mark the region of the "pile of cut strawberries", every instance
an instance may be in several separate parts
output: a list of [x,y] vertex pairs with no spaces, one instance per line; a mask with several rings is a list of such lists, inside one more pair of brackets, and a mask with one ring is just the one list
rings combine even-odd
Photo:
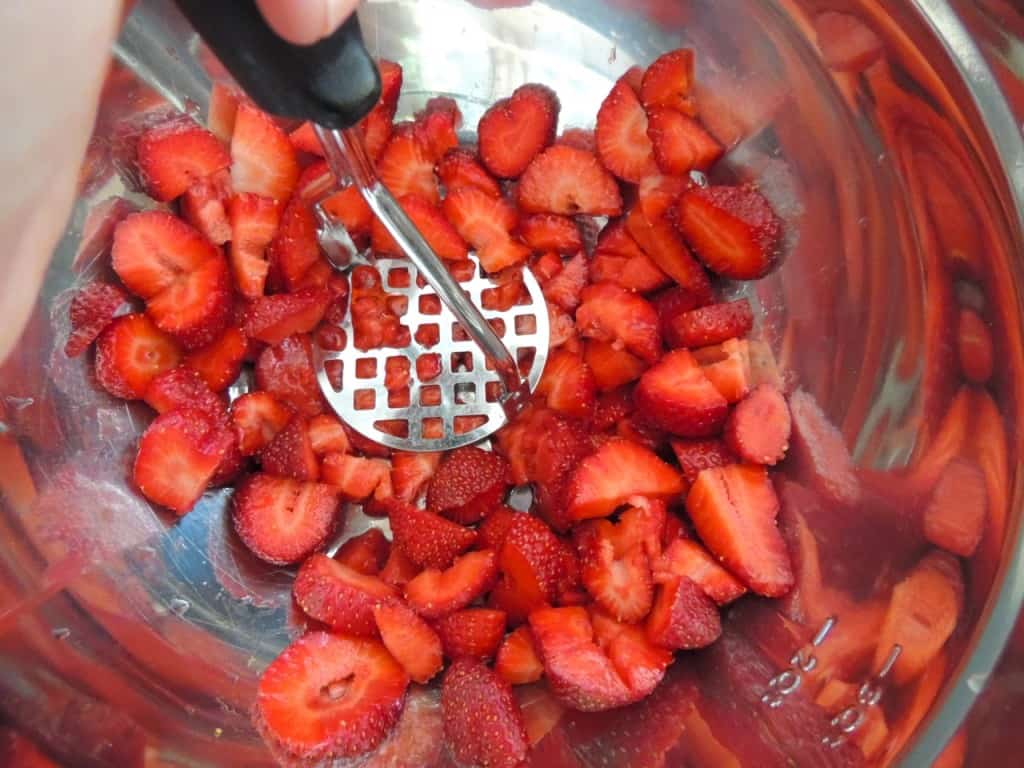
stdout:
[[[460,110],[450,99],[434,99],[410,122],[394,123],[402,79],[401,67],[381,61],[383,93],[360,127],[378,173],[436,251],[459,274],[472,250],[503,288],[491,300],[509,306],[522,298],[521,269],[532,269],[543,289],[552,323],[551,353],[532,405],[498,434],[493,451],[469,446],[444,455],[393,452],[355,433],[330,413],[313,374],[311,344],[333,345],[350,299],[358,347],[408,345],[401,306],[370,266],[342,276],[331,269],[318,244],[314,201],[375,254],[402,254],[352,186],[338,191],[309,124],[290,132],[241,97],[217,90],[210,131],[182,117],[149,128],[136,145],[139,176],[156,205],[118,223],[111,262],[120,284],[94,282],[74,297],[67,355],[81,354],[95,341],[95,378],[114,397],[147,402],[158,414],[140,439],[134,484],[153,503],[185,515],[210,486],[234,484],[233,527],[256,556],[275,566],[299,564],[293,595],[301,609],[325,628],[301,636],[266,669],[259,686],[254,718],[271,749],[285,763],[362,755],[385,742],[401,715],[408,685],[440,679],[446,745],[459,763],[516,767],[526,758],[530,742],[511,686],[544,679],[562,704],[589,712],[628,705],[650,695],[680,652],[712,645],[722,632],[719,609],[747,593],[779,598],[795,583],[788,553],[775,522],[779,504],[769,471],[788,451],[791,416],[780,378],[765,344],[746,338],[755,320],[747,300],[719,302],[714,279],[754,280],[773,267],[782,225],[754,186],[709,186],[703,178],[724,149],[701,125],[692,92],[694,55],[679,49],[622,76],[599,106],[595,129],[558,129],[559,101],[545,85],[527,84],[491,107],[478,123],[476,148],[459,146]],[[343,502],[361,502],[367,514],[388,518],[392,539],[375,529],[346,542],[333,558],[321,552],[341,529]],[[251,364],[256,388],[228,403],[225,392]],[[514,486],[533,488],[529,511],[504,506]],[[407,383],[409,371],[388,371],[396,390]]]

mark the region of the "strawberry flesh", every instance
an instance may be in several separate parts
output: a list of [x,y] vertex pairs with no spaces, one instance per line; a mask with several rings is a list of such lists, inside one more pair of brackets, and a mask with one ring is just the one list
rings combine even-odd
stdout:
[[676,538],[666,546],[661,556],[653,561],[653,573],[654,581],[659,584],[667,584],[680,577],[695,582],[717,605],[725,605],[735,600],[747,591],[746,587],[718,563],[712,555],[698,542],[691,539]]
[[655,362],[661,355],[661,341],[657,314],[653,307],[642,298],[612,283],[600,283],[586,287],[581,294],[582,302],[576,314],[576,324],[581,334],[586,337],[618,344],[647,363]]
[[549,213],[567,215],[615,216],[622,212],[622,198],[614,178],[592,153],[564,145],[556,145],[546,150],[533,159],[520,179],[517,194],[518,207],[526,213]]
[[634,399],[638,410],[649,423],[673,434],[685,437],[708,437],[720,431],[728,414],[728,404],[687,350],[676,350],[667,354],[641,376],[634,392]]
[[382,642],[391,654],[402,666],[411,679],[422,684],[426,683],[443,668],[443,655],[441,639],[432,627],[408,607],[398,602],[381,602],[373,608],[373,614]]
[[500,178],[517,178],[524,172],[534,158],[554,140],[560,105],[554,93],[544,85],[526,84],[517,89],[508,99],[501,100],[488,109],[478,124],[478,141],[481,160],[490,172]]
[[543,676],[544,668],[538,653],[532,633],[528,625],[522,625],[506,636],[498,649],[494,668],[496,673],[510,684],[517,685],[535,682]]
[[370,528],[362,534],[349,539],[341,546],[335,556],[335,560],[363,574],[373,576],[378,575],[386,562],[390,551],[390,542],[379,528]]
[[307,336],[296,335],[287,338],[275,346],[266,348],[260,355],[256,363],[255,374],[257,388],[267,392],[305,417],[314,417],[328,409],[321,393],[313,367],[311,342]]
[[263,391],[244,394],[231,404],[231,418],[232,424],[239,438],[239,447],[242,454],[246,456],[257,454],[267,446],[273,438],[292,419],[292,411],[268,393]]
[[671,446],[685,478],[688,483],[693,484],[700,472],[706,469],[737,463],[737,458],[723,441],[719,439],[704,439],[702,440],[671,440]]
[[733,338],[739,338],[747,335],[753,327],[753,314],[746,298],[731,302],[709,305],[683,312],[671,317],[663,317],[663,325],[666,341],[673,347],[703,347],[719,344]]
[[297,603],[307,615],[344,633],[361,636],[372,636],[377,632],[374,611],[375,606],[396,602],[399,596],[396,589],[375,576],[367,575],[322,554],[313,554],[304,561],[293,584],[293,593]]
[[645,628],[648,638],[657,645],[672,650],[686,650],[706,647],[718,639],[722,631],[718,608],[700,586],[686,577],[677,577],[660,586],[651,612],[646,621]]
[[683,176],[693,170],[706,171],[721,157],[724,148],[697,121],[671,108],[654,108],[648,111],[648,125],[647,132],[653,146],[653,154],[659,168],[665,174]]
[[408,604],[424,618],[437,619],[466,607],[494,586],[498,571],[496,558],[492,550],[472,551],[455,559],[455,563],[445,570],[428,568],[410,580],[405,587],[405,594]]
[[648,118],[634,90],[626,82],[618,81],[600,106],[597,116],[595,135],[598,156],[605,167],[624,181],[636,183],[659,171],[654,159],[652,143],[648,135]]
[[501,190],[498,184],[482,166],[473,152],[459,148],[454,148],[445,153],[437,165],[437,173],[447,192],[451,192],[462,187],[476,188],[495,198],[501,197]]
[[302,416],[296,415],[287,425],[278,432],[260,454],[260,458],[263,470],[269,474],[285,477],[289,477],[302,481],[317,481],[320,473],[318,460],[311,443],[307,421]]
[[138,165],[147,193],[157,201],[168,202],[182,195],[193,185],[228,167],[231,159],[221,142],[210,132],[187,120],[178,120],[152,128],[142,135],[138,144]]
[[228,327],[220,336],[209,344],[188,354],[183,361],[186,366],[197,372],[200,376],[213,391],[222,392],[237,380],[243,366],[248,348],[248,339],[239,327]]
[[97,379],[103,389],[116,397],[129,400],[142,398],[152,380],[161,374],[176,367],[181,359],[181,350],[176,342],[153,325],[145,315],[131,314],[117,318],[102,332],[97,341],[95,368]]
[[730,414],[725,427],[724,436],[725,444],[743,461],[758,464],[773,465],[782,460],[788,448],[791,429],[791,420],[789,408],[783,395],[777,388],[769,384],[761,384],[736,405]]
[[249,103],[243,101],[238,107],[230,146],[232,182],[234,190],[239,193],[250,192],[281,202],[287,201],[296,185],[300,171],[294,148],[288,138],[272,117]]
[[552,251],[569,255],[574,254],[583,249],[582,237],[578,225],[570,218],[553,214],[533,214],[523,218],[519,225],[519,235],[526,244],[536,251]]
[[292,293],[259,297],[250,304],[246,313],[245,332],[247,336],[272,345],[277,345],[292,335],[309,333],[319,324],[325,313],[330,300],[330,294],[324,289],[308,288]]
[[686,49],[678,49],[662,55],[651,64],[643,75],[640,88],[640,96],[645,108],[665,107],[676,110],[684,114],[693,114],[694,106],[690,94],[694,79],[694,67],[695,57],[693,51]]

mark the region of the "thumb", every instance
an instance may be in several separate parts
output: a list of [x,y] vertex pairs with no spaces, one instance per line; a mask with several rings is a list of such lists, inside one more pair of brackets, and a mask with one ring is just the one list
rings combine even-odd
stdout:
[[293,43],[305,45],[312,44],[334,32],[357,7],[359,0],[256,0],[258,7],[270,26],[283,38]]

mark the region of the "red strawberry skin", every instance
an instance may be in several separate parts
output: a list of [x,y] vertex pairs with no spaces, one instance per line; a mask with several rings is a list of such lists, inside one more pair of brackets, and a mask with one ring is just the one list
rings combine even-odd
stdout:
[[302,416],[296,415],[286,426],[277,433],[260,455],[261,463],[264,471],[271,474],[303,481],[317,481],[320,473],[319,463],[313,450],[309,434],[308,423]]
[[176,367],[181,359],[181,349],[173,339],[156,328],[145,315],[131,314],[117,318],[102,332],[97,341],[95,369],[98,382],[105,390],[116,397],[129,400],[142,398],[151,381],[160,374]]
[[189,408],[203,412],[213,422],[219,424],[226,420],[227,411],[224,399],[212,391],[196,372],[184,366],[179,366],[154,378],[147,387],[144,398],[147,404],[160,414],[182,408]]
[[496,198],[501,196],[501,190],[497,183],[481,165],[473,153],[464,149],[455,148],[448,151],[438,163],[437,169],[438,175],[448,192],[463,187],[474,187]]
[[528,213],[551,213],[565,215],[580,214],[614,216],[622,212],[622,198],[614,177],[604,168],[593,154],[567,145],[556,145],[539,154],[530,164],[521,177],[517,193],[519,208]]
[[363,574],[377,576],[387,561],[390,550],[390,542],[379,528],[370,528],[365,532],[346,541],[339,549],[335,556],[335,560]]
[[326,289],[308,288],[293,293],[259,297],[251,303],[246,314],[245,331],[248,337],[273,345],[279,344],[291,335],[311,332],[319,324],[325,313],[331,297]]
[[389,517],[395,544],[415,563],[424,567],[441,569],[449,567],[457,555],[470,547],[476,538],[476,533],[427,510],[419,509],[407,503],[394,499],[382,503]]
[[212,390],[220,392],[226,389],[237,379],[243,365],[248,348],[248,340],[240,328],[230,327],[219,337],[209,344],[189,354],[184,360],[184,364],[198,373]]
[[484,661],[494,657],[503,638],[506,624],[506,614],[502,611],[483,608],[468,608],[450,614],[437,621],[436,626],[446,657],[453,660],[466,657]]
[[545,397],[547,405],[553,410],[584,420],[588,419],[593,413],[596,402],[596,381],[593,373],[581,356],[563,349],[555,349],[549,356],[541,379],[536,388],[536,394]]
[[721,635],[722,629],[718,608],[699,586],[686,577],[677,577],[659,587],[652,611],[646,622],[645,627],[648,638],[657,645],[672,650],[687,650],[705,647],[713,643]]
[[655,162],[651,140],[648,136],[648,118],[636,94],[628,84],[620,80],[615,84],[598,111],[595,134],[598,157],[606,168],[624,181],[636,183],[648,176],[658,173],[658,167]]
[[654,156],[661,171],[667,174],[681,176],[693,170],[707,171],[720,157],[724,148],[697,121],[673,109],[667,108],[655,108],[648,111],[648,134],[653,145]]
[[484,114],[478,125],[478,141],[481,160],[491,173],[501,178],[518,178],[538,153],[553,142],[560,106],[556,95],[546,85],[526,84],[517,89],[510,98],[499,101]]
[[582,303],[576,313],[576,324],[582,335],[602,341],[619,342],[630,352],[648,363],[656,361],[661,355],[661,342],[658,316],[653,307],[642,298],[612,283],[600,283],[586,287],[582,293]]
[[445,570],[428,569],[415,576],[406,584],[405,594],[408,604],[422,616],[429,619],[437,619],[466,607],[493,587],[498,573],[496,557],[492,551],[482,550],[467,553],[457,558],[453,565]]
[[661,584],[669,583],[679,577],[684,577],[696,583],[717,605],[725,605],[737,599],[747,591],[745,586],[719,564],[717,560],[698,542],[691,539],[678,538],[668,543],[662,555],[653,562],[653,574],[655,582]]
[[689,94],[694,80],[694,52],[687,49],[678,49],[662,55],[649,66],[641,81],[640,96],[644,106],[650,109],[660,107],[670,108],[686,114],[692,114],[695,110]]
[[73,358],[83,353],[113,320],[116,314],[127,302],[128,298],[124,291],[115,285],[98,281],[86,285],[76,293],[71,302],[69,311],[71,330],[65,346],[65,356]]
[[397,601],[399,597],[396,589],[376,577],[363,574],[322,554],[313,554],[304,561],[296,577],[293,587],[293,593],[298,604],[307,615],[330,626],[338,631],[359,636],[372,636],[377,632],[373,609],[377,606]]
[[274,437],[292,419],[292,411],[267,392],[252,392],[244,395],[233,402],[231,408],[231,421],[239,439],[239,447],[242,454],[248,456],[258,453],[264,449]]
[[147,193],[159,201],[166,202],[178,197],[194,184],[229,166],[230,158],[226,149],[213,134],[190,121],[180,120],[152,128],[140,138],[138,146],[138,163]]
[[443,712],[445,741],[457,760],[464,764],[485,765],[491,768],[515,768],[525,761],[529,745],[523,717],[510,686],[483,663],[469,659],[459,659],[450,666],[443,679],[441,689],[441,703]]
[[731,450],[744,461],[757,464],[773,465],[782,460],[788,448],[791,429],[791,418],[788,405],[781,391],[771,384],[762,384],[753,389],[731,412],[725,427],[724,440]]
[[714,304],[686,311],[674,316],[663,319],[663,326],[666,331],[666,341],[674,347],[698,348],[722,343],[732,338],[741,338],[747,335],[753,327],[753,314],[748,301],[744,298],[733,302]]
[[682,349],[670,352],[641,376],[633,395],[637,410],[651,424],[674,434],[685,437],[706,437],[720,432],[728,414],[728,403],[707,377],[688,351]]
[[275,565],[286,565],[300,561],[323,546],[336,527],[339,507],[337,492],[329,486],[315,483],[306,483],[265,474],[255,474],[243,481],[236,489],[233,502],[233,525],[243,542],[258,558]]
[[287,337],[278,345],[264,349],[256,363],[255,376],[258,389],[266,391],[304,416],[312,417],[323,413],[327,408],[319,387],[313,367],[311,344],[308,337],[301,335]]
[[254,718],[258,731],[281,762],[289,765],[312,764],[337,758],[350,758],[369,752],[381,743],[399,720],[409,679],[402,668],[378,641],[317,631],[306,634],[292,643],[263,671],[257,691]]
[[451,451],[443,460],[429,485],[427,495],[427,506],[460,524],[467,525],[478,521],[501,503],[508,488],[508,463],[499,454],[470,446]]

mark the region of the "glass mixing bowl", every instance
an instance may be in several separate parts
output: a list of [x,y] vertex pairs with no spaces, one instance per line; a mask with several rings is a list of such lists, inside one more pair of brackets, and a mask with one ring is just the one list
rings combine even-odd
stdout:
[[[758,334],[837,425],[854,455],[864,500],[854,525],[827,531],[811,525],[835,572],[874,575],[861,589],[864,601],[891,590],[902,511],[940,475],[934,458],[965,453],[985,472],[990,522],[978,555],[964,563],[967,605],[956,632],[926,676],[909,687],[876,684],[889,725],[879,761],[928,766],[953,736],[996,665],[1021,606],[1024,572],[1019,534],[1022,489],[1017,471],[1024,351],[1020,285],[1024,285],[1024,154],[1020,131],[998,83],[1020,104],[1021,17],[1006,0],[950,6],[929,0],[608,0],[379,0],[359,11],[371,52],[402,63],[405,74],[400,119],[440,93],[457,99],[470,133],[486,106],[528,80],[547,83],[561,96],[561,126],[589,126],[611,83],[626,69],[681,45],[696,48],[701,116],[729,151],[716,173],[727,179],[755,180],[787,222],[786,257],[768,279],[730,289],[751,299],[760,312]],[[118,40],[72,218],[53,259],[33,320],[0,373],[0,713],[69,766],[257,766],[273,764],[249,720],[259,672],[305,625],[290,599],[291,573],[262,567],[237,542],[224,518],[229,491],[212,491],[180,521],[150,506],[129,486],[129,468],[146,409],[110,399],[92,381],[89,360],[64,357],[68,302],[76,286],[106,271],[112,227],[127,212],[145,203],[131,168],[132,138],[155,116],[173,107],[206,120],[217,66],[167,1],[140,0]],[[779,621],[755,607],[736,619],[756,622],[768,676],[718,668],[699,653],[682,661],[648,703],[599,716],[565,712],[540,688],[522,692],[540,766],[838,765],[841,752],[821,742],[860,726],[857,707],[835,725],[796,706],[798,669],[772,682],[821,626]],[[957,363],[957,307],[970,307],[985,318],[996,345],[995,375],[987,385],[964,384]],[[439,762],[436,698],[418,691],[411,728],[375,765],[429,765]],[[347,537],[373,523],[353,511],[344,530]],[[968,734],[966,748],[972,765],[987,759]],[[954,765],[965,747],[962,735],[944,756]],[[960,417],[961,437],[950,444],[948,423]],[[761,697],[794,689],[772,708]]]

